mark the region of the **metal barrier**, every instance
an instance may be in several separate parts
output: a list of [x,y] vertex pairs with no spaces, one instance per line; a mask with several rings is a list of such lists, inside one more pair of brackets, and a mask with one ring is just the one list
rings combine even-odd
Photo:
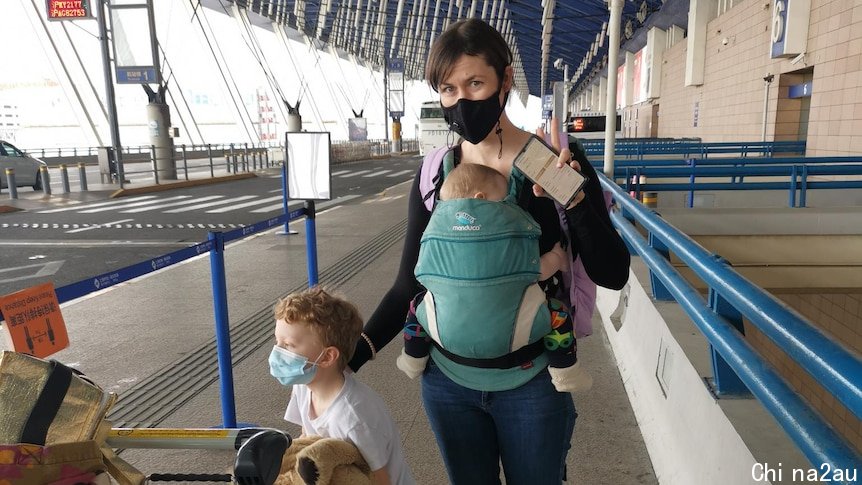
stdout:
[[[694,191],[711,190],[788,190],[788,207],[805,207],[808,189],[839,189],[862,188],[862,179],[852,180],[809,181],[809,176],[862,176],[862,159],[850,157],[856,163],[843,163],[831,165],[818,165],[796,164],[753,166],[698,166],[703,160],[694,161],[687,167],[623,167],[615,171],[615,178],[619,176],[625,177],[625,187],[627,192],[634,192],[638,198],[643,191],[689,191],[692,200]],[[683,178],[686,182],[649,183],[640,184],[641,176],[666,179]],[[750,182],[744,181],[744,177],[786,177],[787,181]],[[697,177],[729,177],[731,182],[696,182]],[[799,195],[797,206],[797,190]]]
[[[216,327],[215,331],[219,366],[223,421],[223,428],[233,428],[237,427],[233,387],[232,366],[224,259],[225,244],[274,227],[287,224],[291,220],[306,216],[306,238],[308,277],[309,285],[318,284],[318,270],[316,245],[315,206],[313,201],[307,201],[304,208],[288,212],[286,201],[284,214],[254,224],[226,232],[209,232],[207,240],[173,252],[115,270],[84,279],[56,289],[56,294],[59,302],[63,303],[159,270],[205,253],[210,254],[211,279]],[[0,321],[4,318],[0,312]]]
[[[765,156],[770,157],[778,153],[799,154],[804,154],[806,147],[806,141],[782,141],[764,142],[760,141],[742,142],[702,142],[698,140],[684,139],[639,139],[630,142],[625,139],[618,139],[615,143],[615,155],[620,156],[633,157],[639,160],[645,156],[658,155],[681,155],[686,158],[696,156],[703,159],[708,158],[710,154],[738,154],[743,157],[754,156]],[[587,155],[600,155],[604,153],[604,140],[580,140],[585,149]]]
[[[195,172],[209,172],[209,177],[216,177],[223,170],[222,174],[234,174],[271,168],[277,166],[283,156],[284,150],[280,145],[250,146],[246,144],[208,145],[179,145],[175,147],[172,160],[173,168],[159,168],[160,157],[154,145],[123,148],[124,183],[129,182],[129,176],[150,175],[155,184],[160,184],[167,180],[185,179],[190,180]],[[383,140],[374,140],[369,142],[360,142],[363,148],[361,157],[356,160],[379,157],[391,156],[390,144]],[[86,161],[59,159],[59,160],[77,163],[80,191],[88,190]],[[63,162],[57,166],[63,194],[71,192],[68,168]],[[116,182],[116,171],[108,164],[100,165],[103,184],[107,180]],[[78,153],[80,157],[92,156],[95,163],[94,146],[89,149],[56,149],[58,153]],[[402,141],[403,152],[418,151],[418,140],[411,139]],[[337,147],[349,147],[357,144],[353,142],[333,143],[333,158],[337,155]],[[47,195],[51,195],[51,185],[43,182],[42,189]],[[50,180],[50,173],[40,170],[40,180]],[[349,153],[343,161],[334,158],[334,162],[354,160]],[[143,170],[133,164],[149,164]],[[49,149],[36,149],[45,154]],[[224,157],[224,167],[220,168],[222,164],[220,157]],[[50,165],[46,168],[54,169],[55,165]]]
[[[719,391],[736,388],[739,382],[743,383],[775,418],[812,464],[828,463],[834,468],[855,470],[862,465],[862,460],[852,447],[831,428],[763,359],[746,341],[731,321],[741,322],[741,317],[745,317],[816,380],[858,418],[862,417],[862,361],[826,336],[805,319],[788,308],[778,300],[737,273],[716,255],[712,254],[628,195],[614,182],[598,173],[603,189],[610,191],[621,208],[621,214],[612,213],[612,220],[627,242],[650,268],[650,277],[655,299],[675,299],[686,312],[717,352],[713,352],[714,380]],[[668,255],[672,252],[709,286],[709,305],[702,297],[670,264]],[[648,243],[631,223],[636,222],[648,232]]]

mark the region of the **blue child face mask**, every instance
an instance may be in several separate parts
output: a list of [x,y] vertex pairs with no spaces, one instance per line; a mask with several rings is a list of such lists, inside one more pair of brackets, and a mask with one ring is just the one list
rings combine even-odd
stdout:
[[276,345],[273,349],[269,357],[270,373],[274,377],[284,386],[290,386],[298,384],[307,384],[311,382],[315,376],[318,368],[317,362],[325,350],[320,353],[314,362],[310,362],[307,358]]

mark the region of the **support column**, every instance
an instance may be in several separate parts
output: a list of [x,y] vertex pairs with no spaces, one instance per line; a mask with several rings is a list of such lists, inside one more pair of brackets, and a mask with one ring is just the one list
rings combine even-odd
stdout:
[[595,111],[597,112],[601,110],[600,99],[601,97],[599,91],[599,84],[592,84],[590,89],[591,95],[591,111]]
[[607,105],[607,77],[600,77],[598,84],[599,100],[598,105],[600,109]]
[[608,73],[607,92],[605,110],[606,119],[604,161],[604,174],[613,179],[614,168],[615,144],[616,106],[617,73],[619,62],[618,58],[620,42],[621,16],[625,0],[610,0],[609,5],[610,14],[608,23],[609,27],[608,34],[609,47],[608,58]]
[[122,160],[122,148],[120,137],[119,125],[114,92],[113,76],[111,69],[107,30],[107,21],[106,16],[107,0],[98,0],[98,9],[99,35],[104,76],[105,86],[105,101],[107,106],[108,118],[108,122],[110,129],[112,148],[109,152],[110,162],[115,165],[119,184],[122,189],[125,182],[124,171]]
[[696,86],[703,85],[705,65],[705,53],[708,22],[715,17],[717,6],[716,0],[690,0],[689,8],[686,58],[685,81],[685,86]]
[[662,59],[667,43],[667,35],[666,31],[656,27],[652,27],[648,32],[647,37],[647,51],[649,55],[647,60],[648,64],[647,66],[650,77],[648,84],[648,91],[646,94],[648,99],[660,98],[662,69]]
[[635,56],[634,53],[629,52],[625,52],[625,62],[623,70],[623,75],[622,82],[623,80],[621,107],[623,110],[627,107],[632,105],[633,99],[633,91],[634,63]]
[[402,152],[402,138],[401,123],[400,118],[392,118],[392,135],[391,150],[393,153]]
[[165,180],[175,180],[177,179],[173,140],[169,135],[169,131],[171,127],[169,107],[166,103],[150,102],[147,106],[147,113],[149,130],[150,144],[155,147],[156,167],[158,171],[158,179]]

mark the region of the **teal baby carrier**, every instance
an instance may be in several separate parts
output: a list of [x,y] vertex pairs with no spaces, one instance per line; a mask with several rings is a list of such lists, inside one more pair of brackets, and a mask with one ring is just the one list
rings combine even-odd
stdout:
[[[539,239],[541,229],[531,216],[514,202],[517,183],[511,183],[510,194],[505,201],[489,201],[482,199],[459,199],[437,202],[422,237],[415,276],[427,291],[415,308],[417,319],[433,341],[433,360],[450,378],[467,387],[489,391],[513,388],[532,378],[545,364],[542,339],[552,328],[545,294],[537,283],[540,268]],[[534,364],[538,368],[527,372]]]

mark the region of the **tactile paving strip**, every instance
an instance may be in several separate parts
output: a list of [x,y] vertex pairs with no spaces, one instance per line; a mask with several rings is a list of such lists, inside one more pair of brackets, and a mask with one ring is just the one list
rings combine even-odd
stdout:
[[[180,359],[154,373],[123,393],[109,415],[113,427],[155,427],[208,386],[219,379],[215,337]],[[393,245],[402,240],[406,233],[407,221],[404,219],[353,251],[336,263],[320,272],[319,281],[332,289],[341,286],[371,264]],[[267,305],[248,318],[232,326],[231,336],[232,358],[234,367],[262,346],[272,343],[272,305]],[[306,280],[282,296],[305,289],[308,284]]]

